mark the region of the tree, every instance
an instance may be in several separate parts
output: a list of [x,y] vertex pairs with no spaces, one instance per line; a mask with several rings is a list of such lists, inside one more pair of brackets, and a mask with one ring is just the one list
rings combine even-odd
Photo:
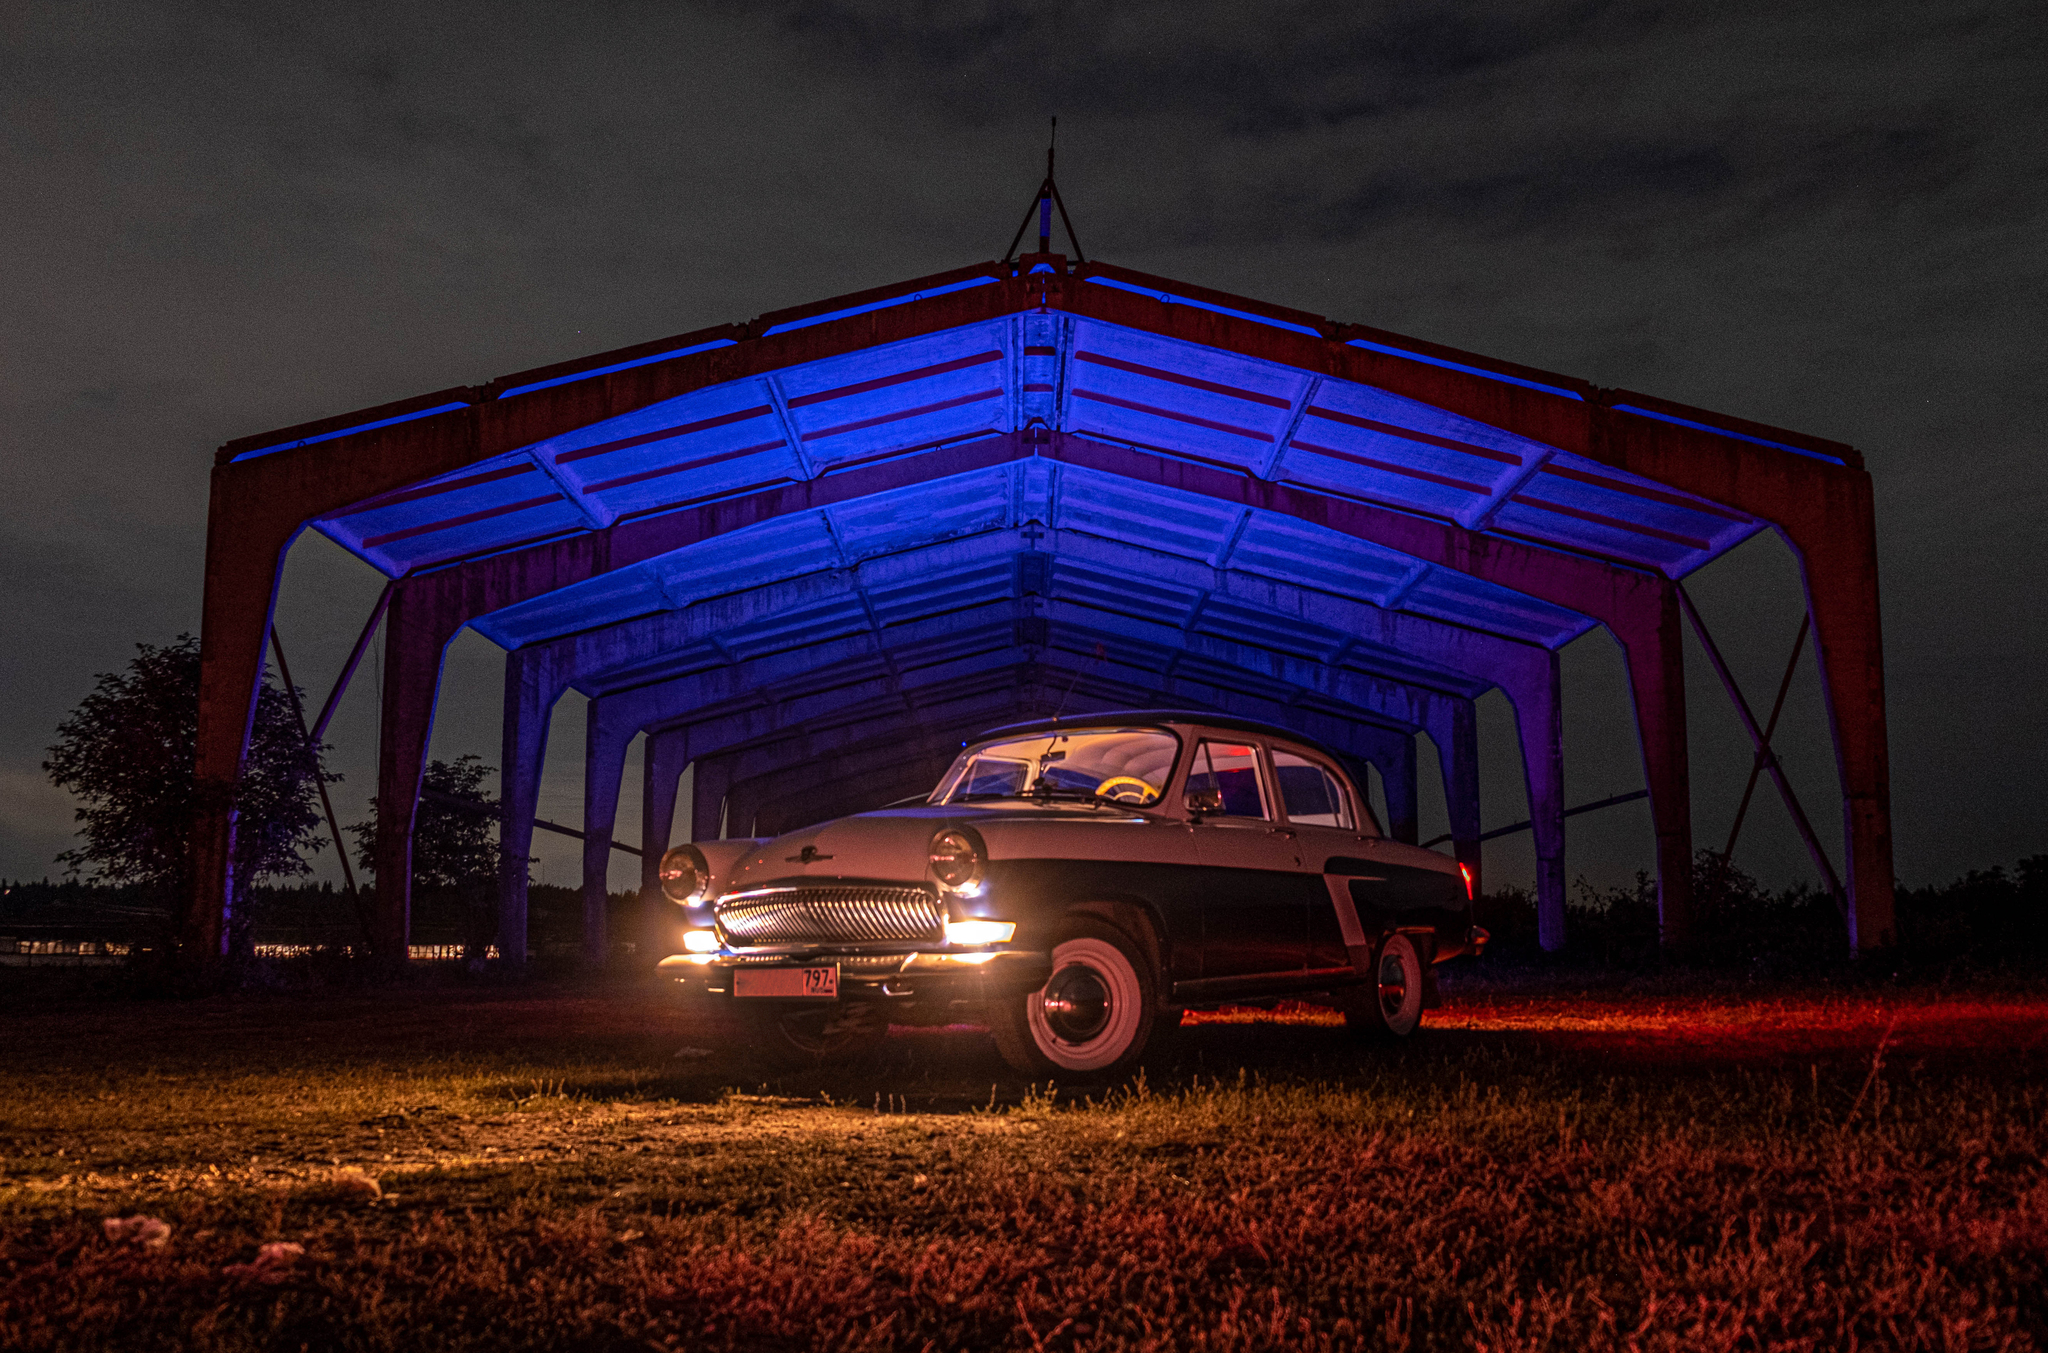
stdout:
[[[98,674],[94,688],[63,722],[43,768],[55,783],[81,801],[75,815],[82,843],[56,857],[75,875],[89,870],[96,881],[149,886],[171,901],[183,896],[190,879],[190,841],[200,806],[195,770],[200,661],[199,643],[183,633],[169,646],[140,645],[125,671]],[[320,849],[319,764],[300,731],[291,696],[266,675],[258,696],[243,773],[232,800],[237,825],[230,863],[230,925],[243,930],[243,902],[256,880],[309,873],[302,851]]]
[[[465,945],[472,960],[481,961],[485,947],[490,943],[493,918],[490,905],[496,885],[500,848],[497,840],[498,804],[482,785],[496,771],[474,754],[466,754],[451,762],[432,760],[424,770],[412,835],[413,888],[424,898],[434,895],[456,902],[462,909]],[[356,838],[358,864],[367,874],[376,872],[375,849],[379,804],[372,798],[369,818],[346,829]]]

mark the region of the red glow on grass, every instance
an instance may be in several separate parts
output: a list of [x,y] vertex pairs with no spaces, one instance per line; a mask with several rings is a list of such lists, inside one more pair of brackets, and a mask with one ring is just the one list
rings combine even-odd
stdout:
[[[1950,999],[1927,994],[1735,996],[1640,996],[1617,993],[1548,996],[1479,992],[1447,994],[1445,1005],[1425,1015],[1426,1032],[1496,1034],[1561,1050],[1592,1051],[1633,1061],[1762,1063],[1869,1053],[1882,1040],[1892,1054],[1935,1054],[1997,1047],[2015,1051],[2048,1046],[2048,998],[1992,996]],[[1341,1025],[1342,1016],[1324,1007],[1288,1002],[1270,1011],[1237,1006],[1183,1016],[1189,1025]]]

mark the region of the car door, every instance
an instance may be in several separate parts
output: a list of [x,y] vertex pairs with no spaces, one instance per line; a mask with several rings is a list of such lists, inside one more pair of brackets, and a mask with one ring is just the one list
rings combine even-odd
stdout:
[[1219,810],[1206,812],[1192,831],[1202,875],[1204,927],[1202,977],[1204,984],[1257,986],[1252,979],[1269,974],[1299,975],[1307,960],[1307,912],[1302,896],[1303,872],[1294,832],[1276,820],[1276,799],[1262,746],[1255,741],[1217,738],[1198,742],[1187,782],[1190,797],[1212,791],[1220,802]]
[[1303,869],[1311,885],[1305,896],[1308,970],[1346,976],[1353,970],[1351,947],[1363,941],[1348,890],[1350,878],[1373,873],[1366,860],[1373,837],[1362,830],[1363,813],[1347,780],[1323,759],[1277,743],[1270,747],[1276,785],[1286,825],[1295,832]]

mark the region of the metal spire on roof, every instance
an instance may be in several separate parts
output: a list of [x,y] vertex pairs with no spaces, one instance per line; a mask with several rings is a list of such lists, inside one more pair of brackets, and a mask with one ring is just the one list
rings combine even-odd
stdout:
[[1051,253],[1051,212],[1056,205],[1077,262],[1086,261],[1056,184],[1054,170],[1057,129],[1057,117],[1051,118],[1052,134],[1048,145],[1046,174],[1034,197],[1033,208],[1027,208],[1026,214],[1003,257],[1003,262],[1008,263],[1013,259],[1029,225],[1034,207],[1039,219],[1039,253]]

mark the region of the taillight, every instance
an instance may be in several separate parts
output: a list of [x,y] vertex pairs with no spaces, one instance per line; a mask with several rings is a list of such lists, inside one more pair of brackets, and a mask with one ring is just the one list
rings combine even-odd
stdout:
[[1473,873],[1469,865],[1461,863],[1458,867],[1464,883],[1468,898],[1468,902],[1476,900],[1474,889],[1474,878]]

